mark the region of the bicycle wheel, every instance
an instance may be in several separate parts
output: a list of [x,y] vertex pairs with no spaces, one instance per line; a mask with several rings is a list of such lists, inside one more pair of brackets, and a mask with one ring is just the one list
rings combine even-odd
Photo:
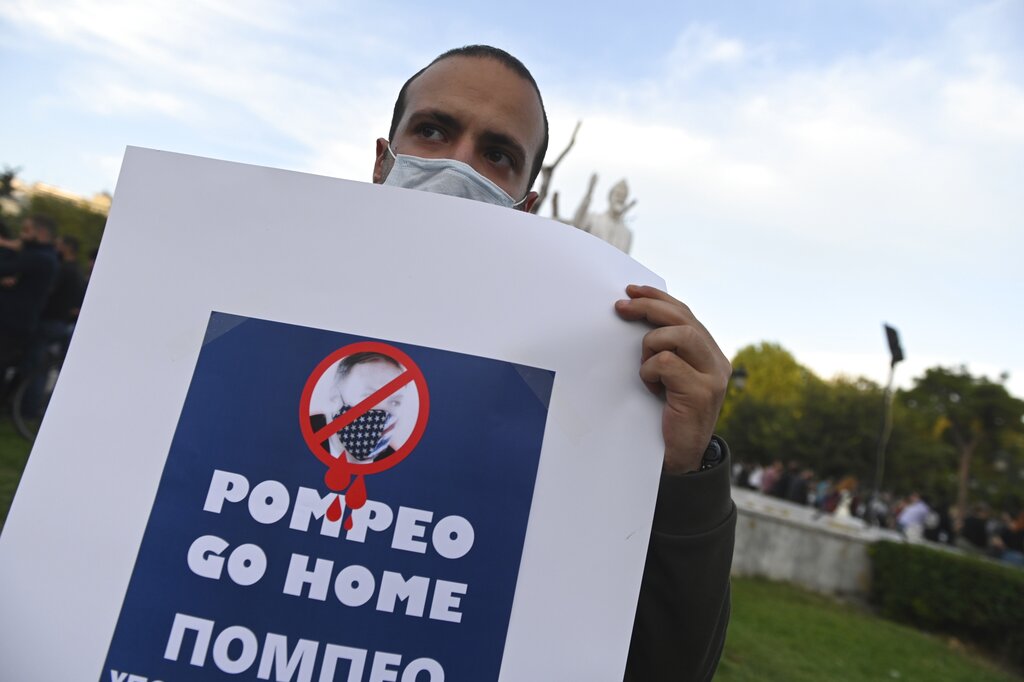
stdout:
[[49,402],[58,378],[60,370],[59,366],[47,363],[21,379],[18,384],[12,399],[12,420],[18,433],[28,441],[33,442],[35,438]]

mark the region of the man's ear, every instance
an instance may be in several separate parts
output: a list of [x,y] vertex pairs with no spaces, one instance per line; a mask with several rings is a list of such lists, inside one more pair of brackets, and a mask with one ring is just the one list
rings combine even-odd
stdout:
[[530,191],[527,195],[526,199],[521,206],[521,210],[527,213],[533,213],[533,207],[537,201],[539,197],[538,193],[534,191]]
[[[389,141],[384,138],[378,138],[376,141],[376,153],[372,179],[373,183],[378,184],[382,184],[387,176],[385,166],[389,155],[388,150]],[[388,172],[391,169],[387,168]]]

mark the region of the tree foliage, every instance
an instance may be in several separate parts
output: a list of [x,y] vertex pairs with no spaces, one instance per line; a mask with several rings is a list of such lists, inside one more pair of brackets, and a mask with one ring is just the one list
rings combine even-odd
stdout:
[[765,463],[779,457],[790,458],[795,444],[794,434],[799,432],[799,423],[802,418],[806,394],[811,384],[820,381],[811,371],[798,363],[794,356],[777,344],[766,342],[740,350],[732,361],[735,368],[743,367],[747,374],[746,383],[742,390],[731,387],[725,401],[720,422],[720,430],[733,447],[746,460]]
[[[734,369],[742,367],[746,375],[745,386],[730,385],[717,430],[729,443],[737,461],[765,464],[775,460],[797,461],[824,477],[855,476],[867,485],[873,481],[877,446],[884,412],[883,387],[867,379],[842,377],[828,381],[822,380],[778,344],[762,343],[742,348],[733,359]],[[894,404],[893,432],[888,446],[883,487],[903,495],[916,490],[940,502],[952,502],[960,479],[977,497],[1002,506],[1022,487],[1020,472],[1024,471],[1024,402],[1009,395],[1003,384],[971,375],[964,369],[932,368],[916,380],[910,390],[898,392]],[[958,476],[964,445],[973,443],[975,456],[967,464],[966,477]]]
[[998,456],[1019,447],[1020,437],[1024,430],[1024,401],[1011,396],[1003,385],[982,377],[971,376],[964,367],[949,369],[938,367],[927,370],[912,389],[902,396],[905,405],[922,416],[924,426],[929,428],[931,439],[950,445],[958,457],[957,494],[957,505],[960,510],[966,509],[971,481],[976,480],[979,473],[992,474]]
[[5,166],[3,171],[0,174],[0,198],[9,198],[13,195],[14,187],[14,182],[20,169],[7,166]]

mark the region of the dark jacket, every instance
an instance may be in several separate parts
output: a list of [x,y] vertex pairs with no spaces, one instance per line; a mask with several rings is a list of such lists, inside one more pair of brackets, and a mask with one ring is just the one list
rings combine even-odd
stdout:
[[0,261],[0,278],[13,276],[17,279],[13,287],[0,287],[0,331],[13,338],[28,339],[35,330],[40,314],[53,288],[58,273],[58,260],[56,250],[52,245],[26,242],[18,253],[10,253]]
[[723,649],[730,612],[730,577],[737,513],[730,495],[730,460],[728,448],[724,446],[725,460],[709,471],[676,476],[662,476],[626,668],[625,682],[703,682],[712,679]]
[[58,321],[71,324],[77,320],[78,311],[81,307],[84,297],[86,285],[85,279],[77,262],[61,260],[53,291],[48,300],[41,314],[41,319]]

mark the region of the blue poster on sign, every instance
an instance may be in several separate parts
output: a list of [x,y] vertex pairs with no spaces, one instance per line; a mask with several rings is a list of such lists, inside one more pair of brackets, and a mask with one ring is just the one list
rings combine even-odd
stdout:
[[100,680],[218,680],[359,681],[496,680],[500,669],[555,373],[488,358],[213,312],[188,391]]

